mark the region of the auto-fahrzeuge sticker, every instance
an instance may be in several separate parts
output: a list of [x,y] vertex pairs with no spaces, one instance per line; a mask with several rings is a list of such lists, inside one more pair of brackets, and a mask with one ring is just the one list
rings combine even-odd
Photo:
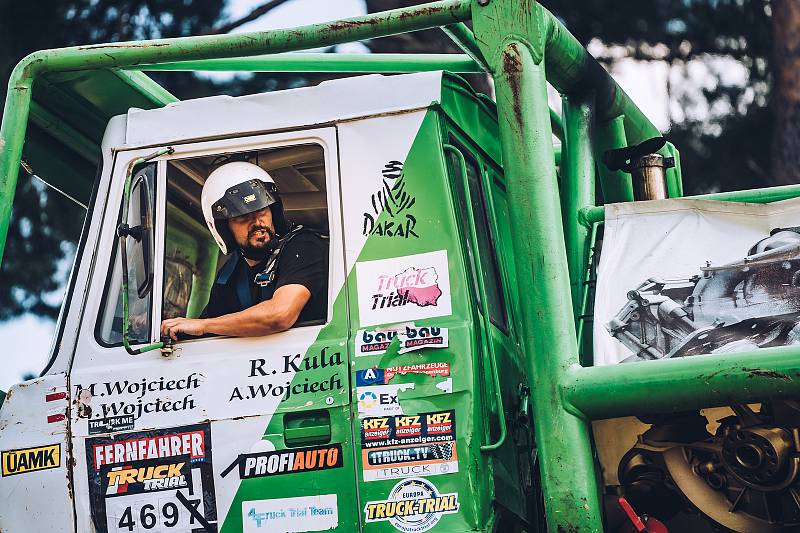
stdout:
[[459,509],[458,493],[440,493],[431,481],[421,478],[409,478],[398,482],[390,492],[386,500],[368,502],[364,509],[366,523],[389,521],[394,528],[404,533],[418,533],[430,530],[439,522],[444,515],[457,513]]
[[451,315],[451,297],[447,253],[446,249],[433,252],[356,263],[358,306],[361,326],[377,325]]
[[450,364],[446,362],[432,362],[428,363],[422,363],[381,368],[375,367],[356,371],[356,382],[357,386],[371,386],[388,384],[396,375],[405,375],[409,374],[426,375],[432,377],[446,377],[450,375]]
[[415,385],[411,382],[406,384],[398,384],[357,387],[356,392],[359,417],[362,418],[366,416],[382,416],[403,414],[399,398],[399,393],[408,390],[414,389]]
[[208,423],[189,426],[121,434],[86,439],[86,453],[90,503],[93,522],[97,532],[166,531],[217,531],[217,515],[212,464],[210,429]]
[[455,419],[455,410],[449,410],[411,415],[367,418],[361,421],[362,459],[362,466],[364,481],[368,481],[438,475],[458,472],[458,460],[456,444]]
[[302,532],[331,530],[338,527],[338,506],[336,494],[325,494],[321,495],[284,498],[242,502],[242,511],[243,533]]
[[234,466],[238,465],[239,479],[247,479],[285,474],[294,474],[339,468],[343,467],[343,457],[341,443],[321,446],[259,452],[239,455],[231,466],[222,472],[222,478],[226,476]]
[[2,462],[2,477],[55,468],[60,467],[60,444],[47,445],[29,448],[3,451],[0,454],[0,459]]
[[405,353],[426,348],[448,348],[448,328],[429,326],[417,327],[413,324],[399,324],[383,328],[371,329],[362,329],[357,332],[355,356],[382,355],[387,351],[395,337],[399,342],[398,353]]

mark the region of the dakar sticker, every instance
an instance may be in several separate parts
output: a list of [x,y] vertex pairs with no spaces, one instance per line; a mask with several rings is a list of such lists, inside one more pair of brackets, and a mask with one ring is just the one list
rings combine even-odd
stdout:
[[356,266],[360,323],[365,326],[451,315],[451,298],[447,254],[446,250],[432,252],[372,261],[358,262]]
[[0,458],[2,462],[2,477],[55,468],[60,467],[60,444],[49,445],[22,449],[2,451]]
[[368,502],[364,509],[366,523],[385,521],[389,521],[394,528],[405,533],[417,533],[427,531],[435,526],[445,514],[455,514],[459,511],[458,493],[441,494],[432,482],[421,478],[411,478],[402,480],[393,487],[386,500]]
[[85,443],[91,513],[96,532],[108,532],[170,529],[176,531],[191,531],[196,530],[217,531],[217,516],[211,450],[210,428],[208,424],[199,424],[191,426],[128,433],[86,439]]
[[336,494],[319,495],[251,501],[242,501],[242,513],[243,533],[323,531],[338,528],[338,506]]
[[399,161],[389,161],[382,170],[382,181],[380,189],[370,196],[372,211],[364,212],[362,234],[405,239],[420,237],[415,230],[417,219],[412,213],[412,208],[416,202],[416,197],[406,190],[406,176],[402,173],[403,163]]
[[364,329],[358,331],[356,338],[356,356],[375,355],[385,354],[393,339],[398,338],[399,344],[399,353],[405,353],[426,348],[443,348],[448,347],[448,329],[439,327],[416,327],[412,324],[401,324],[389,327],[372,330]]
[[238,464],[239,479],[247,479],[285,474],[292,474],[340,468],[343,466],[343,460],[341,444],[332,444],[324,446],[301,448],[296,448],[285,450],[260,452],[241,455],[221,474],[223,478]]
[[398,415],[403,413],[398,397],[400,392],[407,390],[414,389],[414,383],[407,383],[409,384],[384,385],[357,387],[356,391],[358,402],[358,407],[359,417],[370,416]]

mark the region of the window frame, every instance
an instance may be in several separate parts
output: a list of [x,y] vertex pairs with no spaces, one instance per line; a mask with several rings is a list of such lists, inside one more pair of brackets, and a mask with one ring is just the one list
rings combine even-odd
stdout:
[[[475,209],[472,205],[473,193],[469,187],[469,176],[463,177],[467,187],[465,201],[470,202],[473,213],[486,222],[489,251],[490,258],[482,258],[480,250],[473,251],[470,255],[471,245],[471,239],[467,238],[464,244],[467,248],[466,258],[472,262],[470,269],[473,282],[477,281],[476,276],[482,275],[477,268],[476,260],[487,259],[493,262],[494,274],[491,281],[498,296],[502,322],[497,320],[492,310],[492,306],[488,300],[486,303],[489,310],[489,321],[508,338],[511,334],[511,316],[510,302],[507,290],[507,282],[506,267],[498,254],[498,240],[495,227],[496,219],[491,193],[487,188],[486,181],[488,177],[486,156],[478,150],[470,146],[457,131],[449,127],[446,132],[447,143],[459,150],[467,163],[473,162],[477,173],[478,196],[477,200],[481,210],[481,214],[475,213]],[[462,184],[454,184],[454,194],[459,220],[469,215],[461,209],[459,198]],[[481,303],[486,296],[475,293],[480,313],[482,307]],[[478,221],[473,219],[472,224],[477,225]],[[448,162],[448,171],[452,171],[451,166]],[[476,234],[476,240],[480,246],[479,240]],[[453,179],[459,179],[453,174]],[[467,221],[461,220],[462,224]]]
[[[328,293],[326,317],[324,322],[303,325],[289,330],[321,329],[330,323],[333,317],[333,307],[335,296],[331,291],[335,285],[337,264],[334,260],[340,258],[336,253],[336,247],[342,248],[342,217],[340,205],[340,182],[338,158],[337,134],[334,125],[276,133],[266,133],[203,141],[168,144],[176,151],[155,159],[156,165],[156,178],[152,193],[155,198],[154,221],[154,275],[150,311],[151,320],[150,341],[157,341],[160,336],[160,325],[162,317],[166,228],[166,168],[169,161],[226,153],[244,152],[307,144],[316,144],[322,148],[325,171],[327,213],[330,237],[328,249]],[[116,260],[117,246],[114,242],[107,257],[98,256],[96,265],[105,270],[103,277],[105,282],[91,316],[87,316],[94,346],[106,350],[119,350],[122,343],[111,345],[103,343],[98,332],[102,318],[101,312],[108,296],[107,291]],[[157,148],[151,147],[120,151],[117,155],[112,173],[112,192],[119,188],[116,194],[109,194],[109,209],[120,213],[116,206],[121,206],[121,186],[126,165],[135,158],[152,153]],[[197,342],[231,338],[224,335],[185,340],[181,342]],[[109,217],[103,219],[107,225]],[[347,273],[339,273],[343,278]],[[114,220],[119,220],[119,213]]]

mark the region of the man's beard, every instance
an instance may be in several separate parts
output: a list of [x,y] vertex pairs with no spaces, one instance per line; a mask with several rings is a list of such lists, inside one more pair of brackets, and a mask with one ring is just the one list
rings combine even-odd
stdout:
[[[255,226],[248,231],[247,242],[243,245],[240,244],[240,249],[245,258],[256,261],[264,260],[270,252],[274,249],[278,242],[277,235],[273,229],[265,226]],[[256,244],[251,244],[251,239],[254,233],[259,230],[264,230],[269,236],[269,240]]]

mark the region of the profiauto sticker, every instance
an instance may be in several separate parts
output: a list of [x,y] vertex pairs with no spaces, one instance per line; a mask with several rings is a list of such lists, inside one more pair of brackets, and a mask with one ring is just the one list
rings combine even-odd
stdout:
[[413,323],[395,325],[390,327],[375,329],[363,329],[358,331],[356,338],[356,356],[380,355],[385,353],[393,340],[397,338],[399,342],[399,353],[405,353],[426,348],[448,348],[449,337],[447,328],[431,326],[416,327]]
[[364,509],[366,523],[385,521],[389,521],[394,528],[404,533],[418,533],[427,531],[436,525],[445,514],[455,514],[459,511],[458,493],[440,494],[433,483],[425,479],[419,478],[409,478],[401,481],[394,486],[386,500],[368,502]]
[[2,473],[3,477],[30,472],[60,467],[60,444],[53,444],[44,446],[23,449],[2,451]]
[[242,502],[243,526],[243,533],[300,532],[331,530],[338,527],[338,507],[336,494],[327,494],[323,495],[274,499]]
[[341,443],[322,446],[290,449],[286,450],[266,451],[239,455],[232,465],[221,474],[223,478],[231,471],[233,466],[238,465],[239,479],[245,479],[286,474],[292,474],[339,468],[343,467],[343,459]]

